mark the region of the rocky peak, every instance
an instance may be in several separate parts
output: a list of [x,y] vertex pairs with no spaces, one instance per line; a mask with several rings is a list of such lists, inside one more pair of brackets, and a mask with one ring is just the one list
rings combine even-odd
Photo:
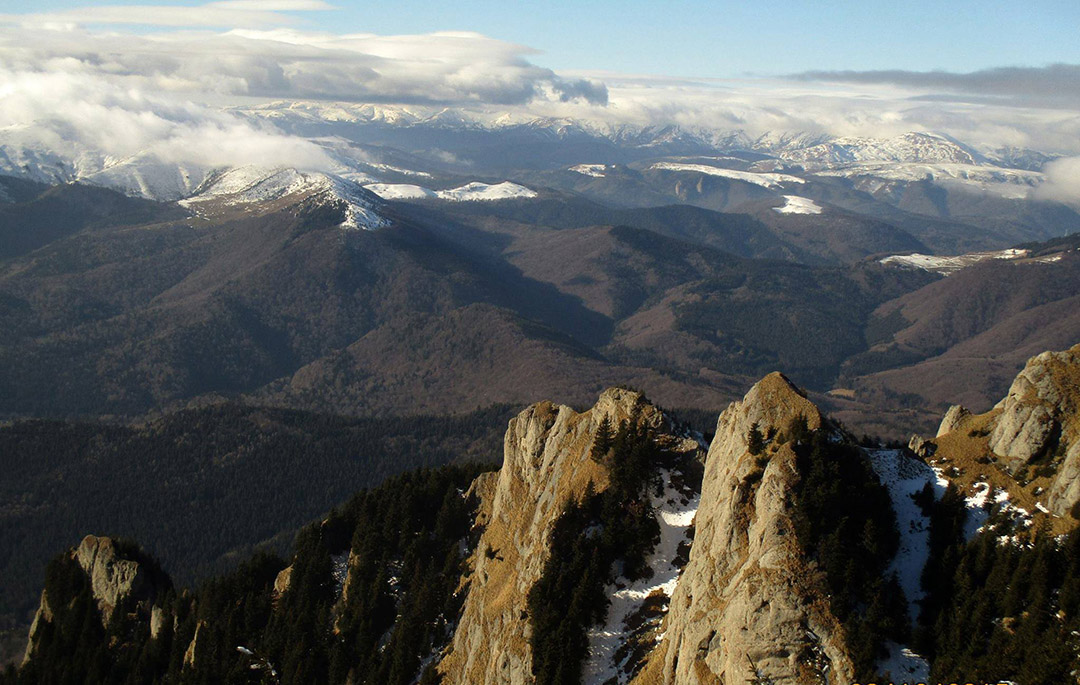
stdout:
[[831,682],[852,682],[852,668],[839,623],[828,610],[824,591],[808,568],[794,534],[790,508],[799,475],[792,445],[773,440],[762,454],[752,454],[748,436],[755,425],[765,435],[784,432],[801,416],[812,431],[825,426],[820,411],[782,375],[774,372],[755,385],[742,400],[732,404],[719,417],[716,435],[708,453],[690,560],[672,596],[666,635],[640,680],[665,683],[812,682],[828,669]]
[[[614,428],[625,420],[638,420],[660,430],[668,425],[665,415],[636,391],[616,388],[605,391],[590,410],[579,413],[568,407],[545,402],[532,405],[510,421],[504,443],[504,462],[494,482],[489,476],[476,486],[483,494],[479,523],[486,525],[470,564],[472,568],[462,616],[451,646],[438,669],[449,683],[525,683],[533,681],[527,609],[528,592],[540,577],[550,553],[550,536],[557,520],[569,502],[579,501],[590,487],[600,492],[608,486],[607,469],[589,456],[600,423],[607,418]],[[667,434],[674,442],[680,438]]]
[[[168,580],[142,556],[137,548],[128,548],[109,537],[87,535],[78,546],[69,551],[68,558],[77,564],[87,578],[90,593],[98,608],[103,625],[107,627],[114,618],[117,607],[130,602],[151,605]],[[36,653],[42,632],[46,625],[54,622],[56,613],[62,613],[74,598],[57,596],[46,586],[42,593],[41,603],[32,624],[24,662],[29,661]]]
[[112,538],[87,535],[73,552],[73,556],[90,580],[92,593],[97,602],[103,621],[106,625],[110,622],[115,607],[128,597],[151,599],[156,595],[156,590],[145,565],[123,553]]

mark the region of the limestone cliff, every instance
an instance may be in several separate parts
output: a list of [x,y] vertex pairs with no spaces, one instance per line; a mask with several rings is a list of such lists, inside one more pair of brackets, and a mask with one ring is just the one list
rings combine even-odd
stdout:
[[771,444],[762,455],[751,454],[748,438],[754,425],[764,434],[785,431],[795,417],[803,417],[812,431],[824,425],[820,411],[781,375],[774,372],[755,385],[742,401],[734,403],[719,417],[716,435],[709,449],[690,560],[672,596],[666,635],[637,682],[664,683],[772,683],[853,682],[851,661],[846,653],[841,627],[829,611],[824,589],[806,564],[794,534],[791,513],[793,491],[800,477],[791,444]]
[[496,477],[487,477],[475,485],[481,496],[480,521],[486,525],[473,558],[467,598],[452,644],[438,668],[448,683],[527,683],[533,681],[527,609],[527,594],[540,576],[550,552],[550,537],[554,524],[569,502],[580,500],[591,483],[598,492],[606,488],[608,476],[603,466],[588,457],[600,422],[607,416],[614,426],[633,416],[663,432],[668,421],[657,407],[647,403],[639,393],[615,388],[603,393],[594,407],[582,413],[547,402],[532,405],[509,423],[504,443],[504,463]]

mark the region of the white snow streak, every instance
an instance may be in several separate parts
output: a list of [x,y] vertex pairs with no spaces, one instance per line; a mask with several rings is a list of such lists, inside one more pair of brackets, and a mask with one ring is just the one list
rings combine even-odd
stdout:
[[536,192],[528,188],[508,181],[496,184],[487,184],[479,182],[473,182],[457,188],[434,191],[414,184],[389,184],[381,183],[365,185],[365,189],[385,199],[395,200],[437,199],[456,202],[475,201],[492,201],[533,198],[537,196]]
[[783,214],[821,214],[823,208],[810,199],[792,195],[784,195],[786,202],[784,206],[772,208],[775,212]]
[[708,165],[661,162],[650,166],[651,170],[677,171],[703,173],[709,175],[727,178],[757,185],[768,188],[779,188],[782,183],[797,183],[801,184],[805,182],[802,178],[786,174],[768,172],[758,173],[741,171]]
[[948,275],[962,268],[991,259],[1011,260],[1023,258],[1030,254],[1028,250],[1014,248],[998,251],[982,252],[953,256],[941,256],[918,254],[888,256],[879,261],[884,265],[895,265],[910,268],[914,268]]
[[651,593],[658,591],[669,597],[674,593],[680,571],[675,562],[679,545],[684,540],[697,512],[700,496],[686,497],[672,482],[670,469],[661,472],[664,488],[662,495],[652,497],[652,502],[660,529],[660,540],[647,559],[647,565],[653,572],[652,577],[631,581],[621,577],[606,589],[610,603],[605,624],[591,628],[589,632],[589,654],[583,668],[583,683],[605,683],[614,677],[618,683],[626,683],[627,675],[621,669],[622,663],[615,663],[615,651],[625,643],[628,631],[624,621],[639,609]]

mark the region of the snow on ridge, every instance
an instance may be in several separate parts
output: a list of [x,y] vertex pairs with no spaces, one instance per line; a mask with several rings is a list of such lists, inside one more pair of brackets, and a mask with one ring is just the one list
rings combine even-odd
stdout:
[[600,178],[606,176],[605,171],[607,168],[607,164],[579,164],[569,168],[569,170],[583,175]]
[[810,199],[792,195],[784,195],[786,203],[781,207],[774,207],[773,211],[783,214],[822,214],[823,208]]
[[915,253],[907,255],[892,255],[879,260],[881,264],[912,268],[939,273],[946,276],[968,266],[991,259],[1012,260],[1026,257],[1030,252],[1025,249],[1010,248],[1003,250],[972,253],[954,256],[938,256]]
[[294,168],[267,169],[255,166],[246,166],[227,170],[211,178],[200,187],[193,196],[179,201],[182,206],[195,209],[213,201],[228,206],[240,206],[251,205],[299,194],[320,195],[327,199],[340,201],[345,204],[345,216],[340,228],[372,230],[388,226],[391,222],[378,213],[371,199],[356,182],[339,176],[317,172],[302,171]]
[[662,495],[652,495],[652,503],[660,530],[660,539],[645,562],[653,572],[650,577],[632,581],[619,577],[615,583],[605,588],[609,602],[605,623],[600,626],[593,626],[588,630],[589,649],[582,673],[582,681],[589,683],[616,683],[621,685],[627,682],[628,676],[623,670],[626,657],[620,662],[616,662],[617,650],[625,644],[629,631],[624,622],[642,607],[651,594],[660,593],[670,599],[678,582],[681,570],[676,561],[680,544],[688,540],[687,534],[697,512],[700,501],[700,493],[688,497],[673,483],[671,470],[661,470],[661,476],[664,487]]
[[804,179],[793,175],[770,172],[751,172],[741,171],[708,165],[668,162],[659,162],[648,168],[652,170],[657,170],[683,172],[694,172],[746,182],[768,188],[778,188],[785,183],[805,183]]
[[396,200],[435,199],[456,202],[481,201],[493,201],[534,198],[538,195],[535,191],[510,181],[505,181],[497,184],[488,184],[480,182],[472,182],[456,188],[435,191],[413,184],[388,184],[384,183],[368,184],[364,188],[384,199]]
[[452,201],[493,201],[511,199],[522,199],[533,198],[537,196],[536,192],[523,186],[507,181],[491,185],[479,182],[473,182],[457,188],[435,192],[442,199]]
[[384,199],[391,200],[432,199],[437,198],[436,192],[414,184],[398,184],[374,183],[365,185],[364,188]]

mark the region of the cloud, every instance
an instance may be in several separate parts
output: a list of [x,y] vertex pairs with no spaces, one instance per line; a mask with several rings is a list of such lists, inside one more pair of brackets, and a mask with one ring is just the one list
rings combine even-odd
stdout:
[[217,109],[126,89],[100,77],[55,72],[45,73],[0,71],[0,145],[11,144],[24,149],[66,152],[77,163],[99,168],[135,155],[151,156],[163,162],[193,165],[208,170],[217,167],[251,164],[270,167],[286,165],[304,169],[327,170],[334,164],[323,148],[311,141],[287,135],[268,125],[259,125]]
[[320,0],[223,0],[198,6],[134,5],[108,5],[78,8],[44,13],[0,14],[0,23],[12,23],[33,29],[44,27],[74,27],[88,25],[141,25],[171,27],[261,27],[293,24],[296,18],[280,12],[333,10],[333,6]]
[[605,105],[608,97],[603,82],[585,79],[564,79],[551,70],[533,64],[526,59],[531,49],[473,33],[453,32],[397,36],[362,34],[341,35],[280,29],[235,29],[224,33],[180,32],[139,35],[46,30],[32,32],[0,29],[0,44],[11,67],[46,73],[57,71],[100,76],[119,84],[147,90],[235,96],[398,103],[514,105],[547,98],[562,102],[581,100],[593,105]]
[[1070,157],[1057,160],[1048,164],[1043,170],[1046,175],[1046,182],[1036,192],[1037,198],[1068,203],[1080,203],[1080,157]]
[[857,84],[889,84],[917,90],[935,92],[935,98],[944,99],[940,92],[973,94],[1007,99],[1019,104],[1036,104],[1042,106],[1072,107],[1080,103],[1080,64],[1053,64],[1042,67],[1000,67],[965,73],[938,71],[920,72],[897,70],[867,71],[812,71],[796,74],[793,78],[808,81]]

